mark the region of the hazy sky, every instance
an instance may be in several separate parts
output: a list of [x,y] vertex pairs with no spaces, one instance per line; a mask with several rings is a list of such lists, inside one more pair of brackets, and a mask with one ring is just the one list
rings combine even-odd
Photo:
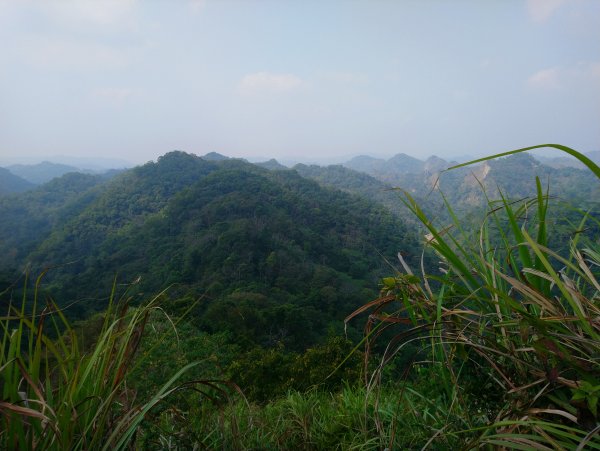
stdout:
[[211,151],[250,159],[275,157],[282,160],[340,158],[363,154],[390,156],[401,151],[419,157],[487,153],[547,142],[561,143],[583,151],[600,150],[600,0],[347,1],[267,0],[222,1],[83,0],[44,1],[0,0],[0,160],[53,155],[106,156],[142,163],[176,148],[201,155]]

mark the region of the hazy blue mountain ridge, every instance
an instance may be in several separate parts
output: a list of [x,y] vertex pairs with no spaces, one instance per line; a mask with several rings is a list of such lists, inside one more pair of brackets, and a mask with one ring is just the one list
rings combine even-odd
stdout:
[[[485,203],[485,196],[482,190],[482,185],[490,198],[499,198],[499,190],[511,198],[535,195],[535,177],[539,176],[544,183],[550,182],[552,193],[567,199],[592,201],[599,198],[598,182],[587,169],[582,169],[572,166],[559,165],[555,167],[542,163],[535,157],[528,154],[518,154],[448,171],[444,170],[457,163],[433,156],[420,164],[400,154],[388,160],[371,160],[363,158],[350,160],[345,166],[357,168],[390,186],[399,187],[422,199],[427,199],[435,204],[441,202],[432,194],[438,187],[457,208],[481,206]],[[557,162],[564,161],[560,158],[551,160]],[[405,166],[398,166],[405,161]]]
[[35,185],[20,177],[12,173],[12,172],[5,168],[0,167],[0,196],[2,196],[13,193],[18,193],[26,191],[33,188]]
[[31,165],[19,164],[11,165],[7,167],[12,173],[36,185],[39,185],[70,172],[85,172],[78,168],[73,166],[45,161],[40,163]]

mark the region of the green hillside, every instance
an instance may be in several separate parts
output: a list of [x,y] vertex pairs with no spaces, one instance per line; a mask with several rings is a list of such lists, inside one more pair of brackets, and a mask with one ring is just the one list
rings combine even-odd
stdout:
[[[122,285],[140,279],[130,293],[157,292],[172,284],[192,296],[208,296],[197,314],[198,322],[203,329],[212,332],[231,330],[241,345],[280,343],[298,351],[322,339],[330,327],[341,330],[341,318],[376,293],[379,278],[391,269],[386,260],[394,262],[396,253],[402,250],[409,258],[416,256],[416,245],[401,222],[383,207],[343,192],[324,188],[292,171],[269,171],[240,160],[209,161],[181,152],[172,152],[151,163],[123,173],[106,183],[90,176],[70,174],[21,198],[1,204],[3,232],[9,235],[9,229],[21,230],[20,234],[4,243],[6,250],[0,260],[1,267],[18,269],[27,261],[33,273],[52,267],[46,278],[46,288],[63,305],[70,305],[68,314],[83,318],[106,307],[114,276]],[[254,313],[240,322],[240,308]]]
[[[21,437],[22,445],[37,434],[56,446],[53,431],[21,435],[16,415],[33,415],[37,426],[45,414],[20,405],[21,374],[27,374],[28,399],[43,397],[39,383],[51,384],[62,439],[74,444],[82,437],[99,444],[119,421],[129,429],[124,439],[143,449],[163,449],[166,442],[186,450],[200,443],[208,449],[300,448],[317,449],[396,446],[402,449],[433,442],[441,449],[469,448],[469,443],[518,443],[520,433],[496,435],[500,423],[522,428],[531,443],[558,441],[566,450],[583,441],[597,418],[597,362],[589,357],[597,354],[597,220],[594,209],[586,213],[574,207],[594,207],[596,186],[575,168],[553,169],[523,155],[484,163],[467,176],[464,170],[451,172],[440,184],[450,200],[445,214],[434,206],[442,200],[425,194],[422,208],[412,199],[426,188],[399,191],[372,177],[341,166],[297,166],[291,171],[270,163],[267,168],[237,159],[195,156],[175,151],[147,164],[108,178],[71,173],[30,191],[0,199],[0,302],[12,314],[2,318],[5,348],[1,372],[9,401],[11,437]],[[534,198],[535,183],[524,181],[533,171],[551,181],[561,196],[546,196],[542,186]],[[443,159],[427,159],[422,174],[403,173],[404,181],[437,176]],[[481,214],[478,197],[470,197],[476,186],[492,197]],[[499,184],[521,200],[494,201]],[[31,275],[45,274],[37,288],[19,277],[23,270]],[[177,382],[165,403],[152,395]],[[424,248],[415,239],[427,229],[431,236]],[[536,417],[532,422],[521,422],[523,408]],[[552,421],[557,401],[566,414]],[[415,217],[408,226],[400,219],[409,212]],[[98,410],[106,420],[86,416]],[[431,412],[424,424],[422,412]],[[552,364],[547,374],[539,369]]]
[[69,173],[46,184],[21,194],[8,197],[0,198],[0,264],[2,268],[22,268],[29,261],[28,257],[53,231],[60,230],[64,224],[81,213],[100,194],[103,181],[102,177],[75,173]]
[[7,169],[0,167],[0,196],[2,196],[13,193],[17,193],[26,191],[34,187],[34,185],[26,180],[14,174]]

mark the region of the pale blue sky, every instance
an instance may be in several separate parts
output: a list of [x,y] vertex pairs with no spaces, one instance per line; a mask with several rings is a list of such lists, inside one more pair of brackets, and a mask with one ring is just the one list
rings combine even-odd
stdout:
[[60,154],[122,158],[140,164],[176,148],[199,154],[214,151],[231,156],[261,159],[340,161],[358,154],[390,156],[401,151],[419,157],[487,153],[546,142],[562,143],[582,151],[600,150],[600,0],[376,1],[209,1],[64,0],[60,1],[0,0],[0,161]]

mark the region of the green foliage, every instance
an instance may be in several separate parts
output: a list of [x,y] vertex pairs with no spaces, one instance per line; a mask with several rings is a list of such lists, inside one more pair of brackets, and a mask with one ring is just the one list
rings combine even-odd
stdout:
[[576,387],[572,389],[573,393],[572,400],[575,401],[581,400],[585,400],[586,406],[595,418],[598,418],[598,412],[597,410],[598,400],[600,396],[600,385],[593,385],[589,382],[584,380]]
[[[3,327],[1,371],[3,396],[0,447],[82,448],[98,447],[268,449],[411,449],[422,446],[449,449],[483,446],[572,448],[585,445],[598,448],[599,347],[598,221],[594,216],[593,183],[582,191],[592,212],[569,209],[549,196],[540,178],[532,189],[520,181],[535,163],[523,154],[489,163],[494,178],[466,183],[461,169],[444,175],[458,190],[424,207],[410,192],[404,192],[405,206],[429,233],[422,276],[412,273],[418,251],[406,227],[385,209],[352,195],[324,188],[288,170],[268,171],[238,160],[207,161],[178,151],[107,181],[74,173],[18,197],[0,199],[0,234],[9,237],[0,244],[0,290],[10,311],[0,321]],[[385,185],[363,176],[351,183],[352,172],[338,166],[324,169],[297,166],[297,171],[320,182],[391,203],[399,191],[380,193]],[[33,298],[15,287],[20,265],[27,259],[41,268],[56,263],[44,292],[37,284]],[[349,326],[347,339],[341,338],[344,315],[357,308],[349,319],[369,310],[365,353],[372,359],[365,369],[363,352],[353,350],[360,331]],[[543,170],[564,197],[575,199],[579,184],[569,187],[570,180],[590,181],[579,172]],[[39,301],[45,292],[57,293],[71,317],[86,318],[72,327],[53,301],[40,313]],[[485,198],[489,209],[476,233],[462,207],[477,204]],[[145,294],[175,283],[172,294],[144,305]],[[403,248],[402,271],[389,277],[389,258]],[[374,297],[377,280],[381,281],[381,297],[360,308],[365,298]],[[111,306],[121,292],[126,292],[131,305]],[[508,194],[489,185],[501,181],[512,186]],[[432,270],[428,254],[441,261],[441,271]],[[113,284],[116,270],[120,280],[137,281],[128,285]],[[434,210],[440,202],[448,206],[445,215]],[[232,399],[238,385],[246,396]],[[370,384],[361,389],[365,371]]]
[[[241,401],[229,403],[218,413],[214,411],[201,416],[185,413],[178,419],[171,415],[168,419],[175,420],[175,429],[191,428],[183,436],[196,436],[201,445],[209,449],[270,449],[335,450],[358,449],[370,450],[393,449],[419,449],[430,446],[436,449],[459,449],[464,438],[441,433],[448,429],[462,429],[468,424],[485,424],[485,413],[481,412],[468,423],[465,419],[471,412],[445,409],[446,405],[438,400],[444,391],[435,379],[429,378],[427,397],[423,396],[409,384],[398,386],[380,386],[377,391],[371,391],[362,386],[343,386],[334,392],[315,389],[307,392],[290,391],[285,395],[266,404],[249,403]],[[436,375],[432,372],[427,374],[430,378]]]
[[292,366],[297,357],[295,354],[283,352],[283,349],[272,348],[266,349],[257,347],[238,357],[230,366],[228,370],[233,381],[237,383],[245,394],[251,399],[262,401],[279,397],[285,394],[289,387]]
[[363,368],[363,352],[353,352],[353,343],[341,337],[331,337],[326,343],[308,349],[302,353],[295,353],[285,352],[283,346],[268,349],[257,347],[239,356],[229,365],[227,372],[231,380],[237,384],[249,399],[263,402],[281,397],[290,390],[294,390],[304,392],[310,389],[325,389],[335,391],[344,384],[354,386],[360,382]]
[[71,173],[65,175],[31,191],[15,196],[0,198],[0,249],[0,268],[22,268],[23,260],[37,248],[43,241],[49,237],[53,230],[58,230],[75,217],[79,215],[88,205],[96,199],[101,189],[102,179],[98,176]]
[[[207,295],[190,318],[198,328],[210,334],[225,331],[241,348],[272,347],[281,341],[287,350],[299,352],[322,341],[331,327],[342,319],[347,311],[360,305],[365,296],[373,296],[376,279],[389,270],[380,255],[391,257],[401,247],[414,249],[413,241],[402,224],[387,211],[360,198],[322,187],[301,177],[294,171],[268,171],[238,160],[208,161],[180,152],[172,152],[152,163],[125,172],[105,183],[85,188],[83,175],[68,175],[45,186],[55,188],[63,197],[47,194],[47,202],[30,194],[20,200],[26,205],[32,201],[32,209],[23,216],[17,215],[17,203],[6,203],[6,229],[30,230],[0,256],[0,268],[15,268],[28,259],[33,268],[54,267],[47,275],[46,289],[69,308],[66,313],[72,318],[82,319],[105,308],[114,275],[118,272],[119,281],[139,281],[133,286],[117,285],[119,293],[126,289],[137,298],[176,283],[181,294],[196,298]],[[39,222],[35,222],[34,207],[40,210]],[[46,216],[52,204],[56,214]],[[349,330],[351,336],[359,335],[358,330]]]
[[[393,432],[393,417],[398,414],[397,397],[384,397],[386,402],[378,403],[376,397],[362,389],[346,389],[334,394],[321,391],[313,391],[306,393],[290,392],[285,396],[264,406],[242,402],[233,403],[227,406],[222,413],[186,419],[199,438],[201,445],[209,449],[290,449],[307,450],[326,449],[337,450],[354,449],[375,450],[385,448],[390,440],[390,436]],[[377,424],[375,413],[381,417],[381,423]]]
[[323,388],[333,391],[345,384],[353,386],[362,381],[364,357],[362,352],[358,351],[353,352],[353,342],[338,336],[330,338],[325,344],[308,349],[293,363],[291,381],[293,389],[304,390],[314,387]]
[[[362,173],[355,176],[341,175],[349,169],[333,166],[325,168],[301,166],[298,171],[327,185],[332,185],[375,199],[403,217],[411,226],[419,223],[408,211],[389,190],[398,187],[410,193],[427,215],[443,222],[453,221],[444,205],[444,197],[452,206],[452,210],[464,217],[463,226],[468,228],[470,223],[476,224],[477,215],[486,211],[488,198],[499,199],[500,189],[508,198],[517,199],[535,195],[535,187],[529,182],[537,176],[545,183],[551,181],[553,190],[565,201],[585,209],[599,210],[600,183],[592,171],[571,167],[551,167],[522,152],[543,147],[553,147],[564,150],[564,146],[554,145],[542,145],[496,155],[506,157],[501,159],[483,158],[469,163],[453,166],[451,172],[446,169],[453,164],[432,156],[425,162],[400,154],[387,161],[364,157],[358,157],[345,164],[355,170],[367,173],[375,179],[367,178]],[[482,163],[474,167],[465,167],[472,163]],[[589,163],[594,164],[588,157],[581,155]],[[347,181],[360,179],[361,184]],[[376,182],[383,186],[376,189]],[[439,196],[440,190],[445,195]]]
[[[465,422],[464,426],[450,425],[431,438],[433,444],[446,437],[461,438],[465,447],[488,445],[523,448],[549,446],[570,449],[585,445],[599,448],[597,400],[600,377],[600,286],[598,279],[600,255],[597,235],[590,240],[574,233],[567,254],[562,255],[547,247],[553,232],[547,220],[551,200],[537,179],[536,197],[513,202],[502,196],[499,202],[490,201],[488,213],[477,236],[470,235],[448,203],[449,214],[454,220],[452,227],[437,227],[406,191],[406,204],[429,231],[426,244],[442,259],[442,275],[424,275],[422,281],[413,275],[408,265],[404,264],[405,273],[385,279],[381,298],[356,311],[348,319],[371,308],[371,339],[376,339],[380,330],[410,321],[413,327],[398,334],[388,345],[389,353],[382,359],[382,366],[396,354],[401,354],[407,343],[418,340],[428,347],[433,371],[446,394],[438,401],[448,413],[459,412]],[[470,421],[481,389],[490,396],[485,425]],[[382,307],[395,304],[399,307],[394,315],[382,315]],[[582,230],[591,218],[585,214],[575,229]],[[595,165],[589,168],[597,172]]]
[[[151,313],[157,309],[158,297],[138,309],[128,310],[126,303],[110,306],[99,326],[89,335],[94,343],[87,343],[85,351],[80,347],[81,339],[52,301],[48,300],[47,307],[40,311],[38,299],[40,276],[33,294],[32,311],[26,313],[26,292],[20,306],[9,304],[7,314],[0,318],[2,330],[0,360],[0,386],[2,390],[0,440],[0,448],[6,449],[123,449],[130,443],[146,414],[169,395],[179,389],[175,384],[194,364],[178,367],[155,392],[142,399],[137,399],[128,382],[138,348]],[[50,338],[48,330],[57,338]]]

